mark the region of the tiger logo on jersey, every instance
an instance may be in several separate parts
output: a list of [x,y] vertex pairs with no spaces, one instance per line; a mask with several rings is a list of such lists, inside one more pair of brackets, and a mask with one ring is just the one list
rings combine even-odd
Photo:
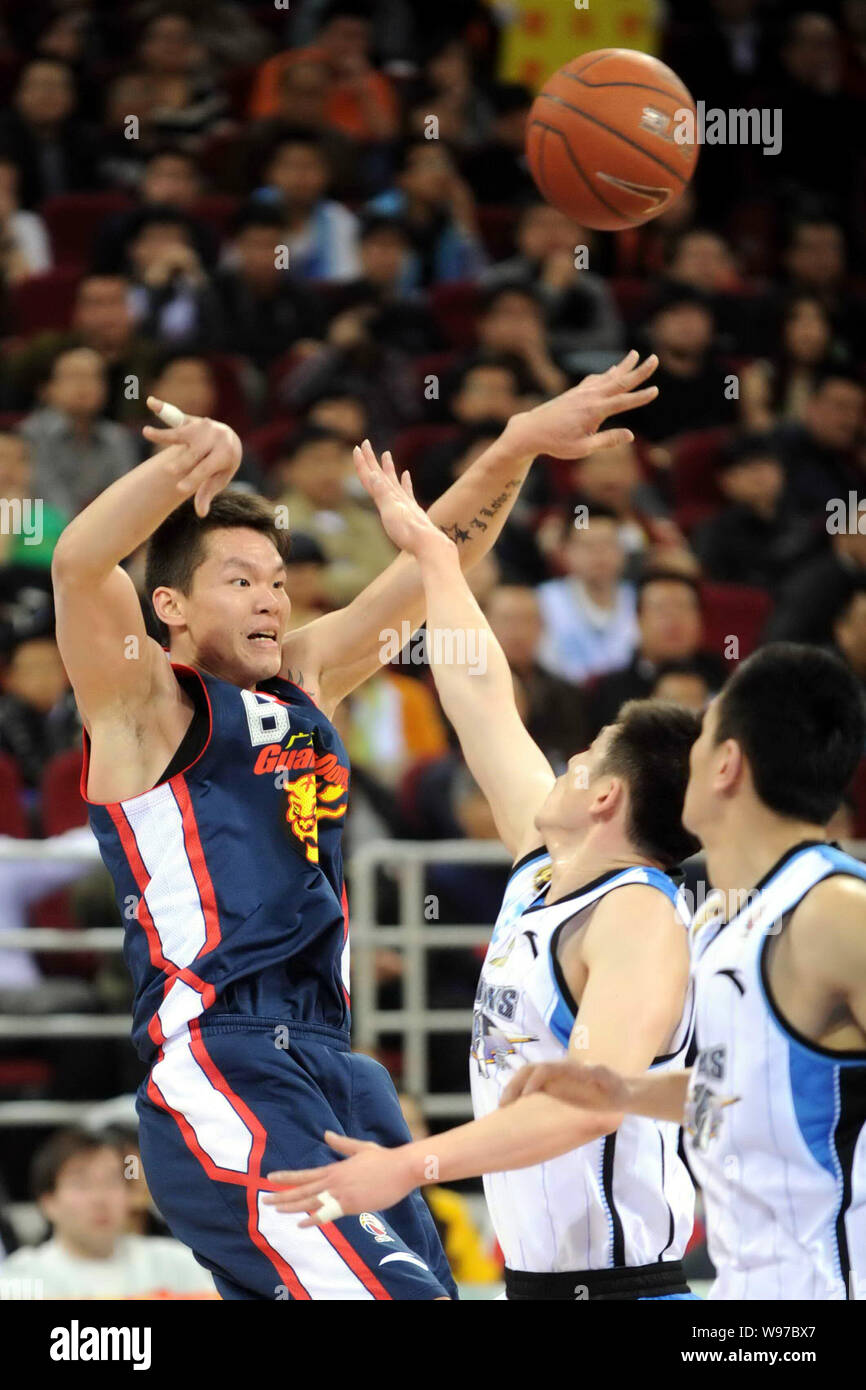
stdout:
[[318,824],[321,819],[340,819],[347,811],[348,770],[342,766],[334,753],[317,754],[312,731],[304,731],[293,734],[287,747],[277,744],[268,745],[260,751],[254,769],[255,774],[276,774],[275,784],[287,794],[285,818],[290,830],[311,863],[319,864]]

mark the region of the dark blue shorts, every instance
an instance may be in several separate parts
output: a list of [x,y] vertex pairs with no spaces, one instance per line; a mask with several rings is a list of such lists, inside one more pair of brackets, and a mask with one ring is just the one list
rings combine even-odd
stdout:
[[280,1213],[260,1200],[273,1187],[263,1176],[276,1169],[301,1169],[335,1161],[322,1136],[326,1128],[393,1147],[411,1139],[389,1074],[376,1060],[350,1051],[346,1036],[319,1025],[288,1025],[278,1021],[225,1015],[196,1022],[167,1042],[137,1096],[142,1160],[150,1191],[172,1232],[213,1275],[224,1299],[430,1300],[458,1294],[427,1204],[417,1190],[386,1212],[348,1216],[321,1228],[297,1229],[302,1216]]

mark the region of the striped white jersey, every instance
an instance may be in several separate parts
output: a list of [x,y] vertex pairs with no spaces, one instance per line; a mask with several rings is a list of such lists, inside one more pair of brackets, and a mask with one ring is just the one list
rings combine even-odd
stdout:
[[[590,1270],[680,1260],[692,1228],[694,1193],[689,1175],[677,1152],[678,1125],[627,1115],[617,1132],[539,1165],[484,1177],[486,1198],[506,1264],[512,1270],[548,1273]],[[676,906],[686,932],[688,916],[673,881],[656,869],[637,867],[608,873],[552,905],[544,905],[550,859],[543,849],[526,856],[513,867],[484,964],[476,997],[470,1065],[474,1114],[479,1118],[497,1108],[501,1094],[514,1071],[524,1064],[564,1058],[577,1012],[559,965],[559,950],[605,894],[629,884],[648,884],[662,890]],[[669,1053],[652,1064],[660,1069],[682,1069],[691,1033],[692,1010],[690,992]]]
[[[752,892],[740,911],[724,926],[718,918],[694,925],[692,946],[695,981],[698,1057],[692,1074],[686,1130],[687,1154],[705,1197],[710,1255],[718,1273],[710,1296],[717,1299],[824,1300],[866,1296],[866,1054],[832,1052],[806,1040],[781,1018],[768,991],[766,958],[769,939],[787,926],[792,911],[817,882],[839,872],[866,879],[866,866],[826,842],[808,842],[789,851]],[[718,1100],[740,1098],[723,1107]]]

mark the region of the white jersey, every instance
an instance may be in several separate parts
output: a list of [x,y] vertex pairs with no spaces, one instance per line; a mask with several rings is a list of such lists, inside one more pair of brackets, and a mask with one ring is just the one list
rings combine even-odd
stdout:
[[[709,1251],[718,1274],[710,1296],[717,1299],[821,1300],[866,1297],[866,1054],[832,1052],[806,1040],[781,1018],[768,994],[765,960],[769,938],[785,927],[793,909],[819,880],[840,872],[866,879],[866,866],[829,844],[813,841],[789,851],[756,888],[740,911],[724,926],[718,918],[695,926],[693,944],[698,1055],[691,1080],[686,1130],[687,1154],[705,1197]],[[726,1106],[718,1101],[738,1097]]]
[[[627,1115],[617,1132],[533,1167],[484,1176],[485,1195],[508,1269],[546,1273],[598,1270],[680,1260],[692,1229],[694,1193],[689,1175],[677,1152],[678,1125]],[[557,951],[585,919],[585,914],[606,894],[626,884],[648,884],[658,888],[676,904],[686,930],[688,915],[671,880],[659,870],[637,867],[609,873],[551,905],[545,905],[547,874],[549,855],[543,849],[527,855],[513,867],[483,967],[476,997],[470,1070],[474,1113],[477,1118],[496,1110],[504,1087],[520,1065],[565,1057],[577,1010],[561,972]],[[668,1055],[652,1064],[658,1069],[682,1069],[691,1032],[692,1010],[689,996]]]

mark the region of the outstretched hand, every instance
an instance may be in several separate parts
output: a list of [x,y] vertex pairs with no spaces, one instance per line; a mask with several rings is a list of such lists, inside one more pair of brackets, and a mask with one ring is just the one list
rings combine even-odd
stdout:
[[[165,428],[148,425],[142,429],[143,436],[160,448],[170,445],[181,445],[185,448],[168,464],[177,481],[178,503],[192,495],[197,516],[206,516],[214,497],[228,485],[240,465],[242,454],[241,442],[236,433],[226,424],[207,418],[182,415],[181,423]],[[148,408],[162,419],[165,403],[150,395],[147,399]]]
[[444,550],[455,549],[454,544],[431,520],[415,499],[410,476],[406,470],[399,479],[390,451],[383,452],[381,464],[367,439],[353,451],[354,463],[360,482],[377,507],[384,530],[393,544],[400,549],[418,557],[435,549]]
[[329,1148],[344,1156],[343,1160],[312,1169],[274,1171],[267,1175],[270,1182],[280,1185],[281,1190],[265,1195],[261,1201],[285,1213],[307,1213],[306,1219],[298,1224],[300,1228],[324,1224],[336,1218],[327,1216],[327,1209],[323,1204],[323,1196],[337,1202],[342,1215],[357,1215],[366,1211],[374,1212],[384,1210],[403,1199],[416,1185],[405,1159],[405,1148],[388,1149],[377,1144],[326,1131],[324,1137]]
[[658,366],[658,358],[653,354],[640,363],[638,353],[632,350],[619,362],[603,373],[589,375],[575,387],[523,414],[513,417],[508,427],[520,450],[528,455],[548,454],[553,457],[571,459],[584,457],[600,449],[612,448],[631,442],[634,437],[631,430],[624,428],[600,429],[607,417],[646,405],[658,396],[658,387],[645,385]]

